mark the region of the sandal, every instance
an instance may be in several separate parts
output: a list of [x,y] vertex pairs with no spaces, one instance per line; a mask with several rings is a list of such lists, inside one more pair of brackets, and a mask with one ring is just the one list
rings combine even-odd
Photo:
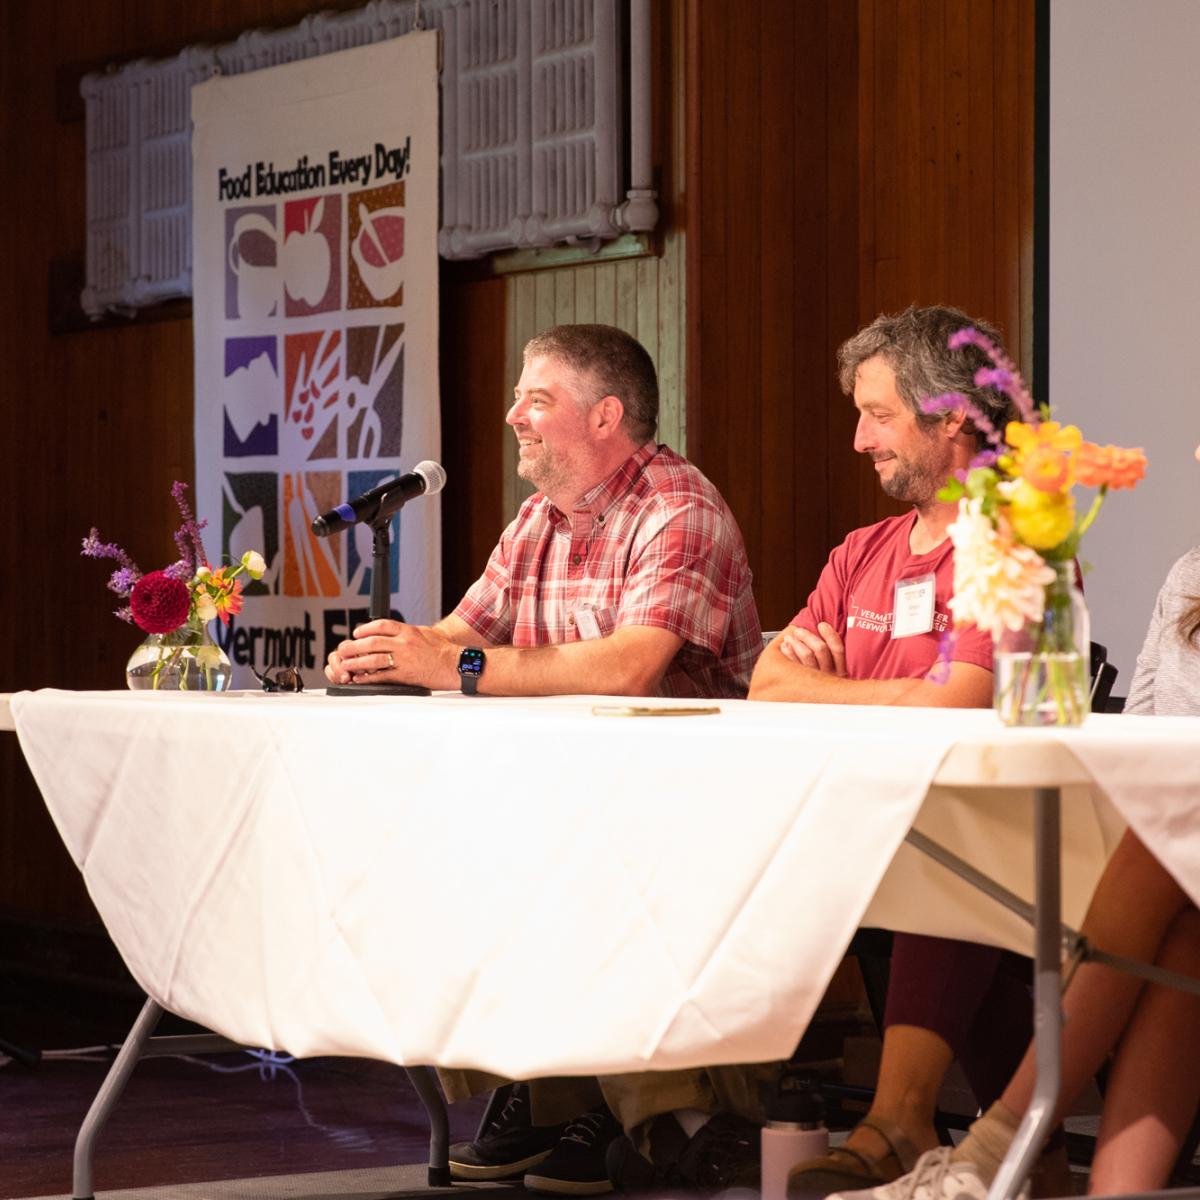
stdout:
[[836,1191],[864,1189],[891,1182],[912,1169],[920,1155],[917,1149],[900,1128],[880,1118],[865,1117],[858,1123],[873,1130],[887,1143],[889,1150],[882,1158],[873,1159],[847,1146],[832,1148],[827,1155],[797,1164],[788,1175],[787,1197],[823,1196]]

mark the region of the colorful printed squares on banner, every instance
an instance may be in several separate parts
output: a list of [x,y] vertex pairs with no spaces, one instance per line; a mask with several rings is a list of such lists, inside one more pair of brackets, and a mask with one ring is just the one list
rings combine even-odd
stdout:
[[277,219],[275,204],[229,208],[224,213],[225,313],[226,319],[259,321],[278,314],[282,288],[278,266]]
[[[283,595],[336,597],[342,593],[341,564],[344,560],[342,546],[345,539],[356,535],[361,526],[346,534],[327,538],[317,538],[311,531],[311,520],[344,501],[341,471],[322,472],[293,472],[282,475],[283,515]],[[368,546],[370,542],[370,530],[366,529]]]
[[276,344],[274,337],[227,338],[225,345],[222,397],[224,454],[227,458],[277,454],[279,445],[279,419],[282,406]]
[[355,459],[398,458],[401,452],[404,400],[404,324],[354,327],[346,329],[345,406],[348,425],[346,431],[346,456]]
[[346,427],[345,396],[342,377],[342,334],[340,329],[327,329],[308,333],[287,335],[284,344],[284,431],[282,439],[281,458],[288,463],[345,457],[342,431]]
[[386,186],[347,194],[350,259],[348,266],[347,309],[399,306],[403,304],[405,203],[405,184],[401,182]]
[[264,556],[267,568],[262,580],[256,582],[243,575],[244,591],[247,596],[272,594],[278,592],[279,560],[279,500],[278,477],[274,472],[225,473],[222,490],[221,546],[222,562],[237,563],[247,550],[256,550]]
[[284,206],[284,234],[282,261],[286,317],[294,317],[334,311],[340,308],[342,196],[326,195],[313,198],[288,202]]

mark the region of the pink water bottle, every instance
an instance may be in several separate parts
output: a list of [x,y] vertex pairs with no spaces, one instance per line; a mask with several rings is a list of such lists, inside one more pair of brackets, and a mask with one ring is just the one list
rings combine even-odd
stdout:
[[822,1156],[828,1152],[828,1131],[824,1123],[824,1108],[822,1098],[809,1079],[795,1076],[785,1071],[780,1080],[777,1094],[767,1105],[767,1119],[761,1134],[761,1166],[762,1200],[786,1200],[788,1175],[792,1168],[804,1161]]

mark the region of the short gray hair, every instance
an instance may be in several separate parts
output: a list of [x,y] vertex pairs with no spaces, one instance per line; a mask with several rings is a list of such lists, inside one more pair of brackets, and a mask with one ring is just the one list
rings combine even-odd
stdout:
[[600,324],[571,324],[552,327],[531,339],[524,348],[524,360],[542,356],[554,358],[580,373],[590,374],[601,390],[596,399],[606,395],[615,395],[625,408],[622,423],[630,438],[640,444],[653,435],[657,424],[659,401],[658,381],[653,361],[641,343],[627,333],[613,326]]
[[[852,396],[858,368],[870,358],[880,357],[895,373],[897,392],[922,424],[933,425],[940,416],[924,412],[922,401],[950,392],[963,394],[998,431],[1003,431],[1008,421],[1020,418],[1015,406],[1008,395],[992,386],[979,387],[973,379],[978,369],[993,365],[981,349],[970,344],[951,351],[947,344],[952,333],[972,326],[1002,350],[1001,334],[991,325],[950,306],[910,307],[897,315],[882,314],[838,348],[839,383],[846,394]],[[975,427],[976,443],[982,448],[986,435]]]

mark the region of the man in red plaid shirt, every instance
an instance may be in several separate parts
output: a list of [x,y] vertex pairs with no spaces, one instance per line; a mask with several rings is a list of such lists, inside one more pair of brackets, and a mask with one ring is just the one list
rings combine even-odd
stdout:
[[608,325],[576,325],[555,327],[530,341],[508,419],[520,446],[519,474],[539,488],[505,530],[483,573],[450,616],[427,628],[382,619],[366,623],[330,654],[325,674],[334,683],[401,681],[433,687],[500,695],[605,694],[637,696],[743,697],[762,643],[751,587],[751,575],[739,529],[721,495],[697,469],[669,448],[653,442],[659,395],[653,362],[638,341]]
[[[507,420],[520,446],[519,474],[538,488],[503,534],[483,573],[451,614],[431,628],[378,619],[360,627],[329,656],[326,675],[333,683],[402,681],[437,688],[500,695],[593,694],[689,697],[744,697],[762,642],[742,536],[723,498],[693,465],[653,439],[659,407],[653,361],[636,339],[609,325],[575,325],[552,328],[526,345],[523,370]],[[501,1113],[479,1140],[451,1147],[451,1172],[457,1179],[521,1179],[532,1190],[577,1195],[609,1191],[604,1150],[621,1132],[595,1079],[549,1079],[514,1086]],[[674,1104],[680,1095],[709,1108],[757,1087],[734,1068],[713,1073],[730,1083],[712,1092],[695,1071],[605,1079],[604,1092],[631,1124]],[[441,1071],[442,1086],[451,1101],[488,1090],[506,1082],[477,1071]]]

